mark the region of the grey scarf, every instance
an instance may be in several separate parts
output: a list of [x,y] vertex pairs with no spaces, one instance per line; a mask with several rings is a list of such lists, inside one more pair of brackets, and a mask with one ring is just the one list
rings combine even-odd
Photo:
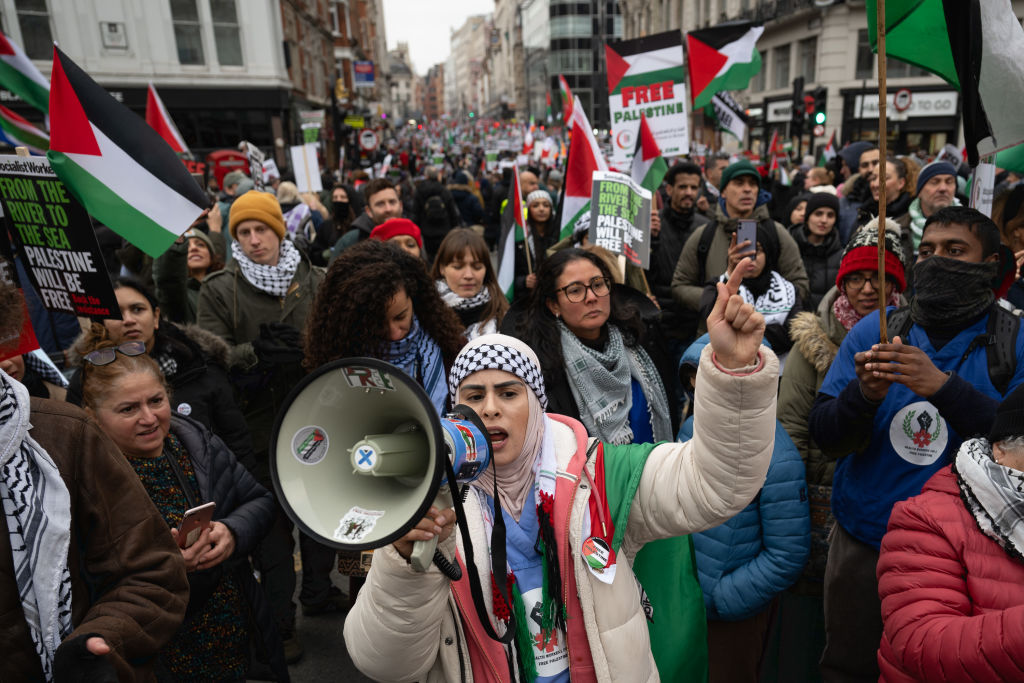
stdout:
[[612,444],[627,444],[633,442],[633,432],[629,422],[629,413],[632,406],[631,379],[637,379],[647,401],[655,442],[673,439],[666,394],[657,370],[647,353],[638,345],[626,347],[620,330],[615,325],[607,324],[608,342],[604,351],[598,351],[583,344],[559,318],[562,351],[571,391],[580,413],[581,419],[590,434]]
[[1024,560],[1024,473],[997,463],[993,460],[991,444],[985,439],[978,438],[963,442],[956,456],[953,467],[961,492],[962,499],[983,533],[993,539],[1010,555],[1019,560]]
[[948,328],[970,322],[982,314],[994,301],[992,282],[998,270],[998,264],[994,262],[971,263],[941,256],[931,256],[913,265],[915,293],[911,303],[911,316],[914,322],[925,328],[933,327]]
[[53,658],[62,640],[72,632],[71,613],[72,598],[68,558],[71,522],[70,494],[52,458],[30,435],[28,390],[0,370],[0,497],[10,536],[14,575],[24,616],[46,680],[51,680]]

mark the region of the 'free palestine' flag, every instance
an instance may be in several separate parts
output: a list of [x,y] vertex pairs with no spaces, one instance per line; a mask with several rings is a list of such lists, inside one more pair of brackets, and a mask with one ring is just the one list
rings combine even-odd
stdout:
[[[887,0],[886,5],[886,51],[888,55],[935,73],[961,90],[963,125],[969,164],[976,167],[980,157],[1014,145],[1024,140],[1024,119],[1020,114],[1024,107],[1024,30],[1015,16],[1010,0]],[[872,47],[876,49],[877,14],[875,0],[866,2],[869,36]]]
[[177,154],[188,154],[190,150],[185,142],[166,109],[153,84],[148,83],[145,117],[146,122],[159,134]]
[[668,169],[667,163],[662,155],[645,116],[641,114],[640,129],[630,171],[630,177],[638,185],[652,192],[656,191],[660,185]]
[[608,167],[595,138],[579,97],[574,102],[572,115],[573,129],[566,165],[564,183],[565,183],[560,232],[560,240],[571,236],[578,224],[589,225],[590,207],[594,171],[607,171]]
[[151,256],[158,257],[198,218],[208,203],[207,198],[174,151],[144,120],[119,103],[55,46],[51,78],[52,88],[50,102],[51,132],[50,149],[47,155],[55,172],[90,214]]
[[0,33],[0,85],[14,93],[27,103],[45,113],[49,111],[49,99],[50,85],[19,45],[10,40],[8,36]]
[[686,75],[681,33],[675,30],[624,41],[609,42],[605,46],[612,138],[612,164],[619,168],[629,168],[639,129],[641,114],[645,115],[652,134],[665,155],[672,156],[688,153],[689,147],[686,84]]
[[750,79],[761,70],[761,58],[755,44],[765,29],[751,22],[736,21],[727,22],[711,28],[688,32],[687,37],[688,63],[690,78],[691,95],[694,109],[702,108],[711,102],[712,95],[723,90],[742,90],[748,87]]
[[14,147],[23,146],[28,148],[30,152],[40,155],[45,155],[49,145],[49,137],[46,132],[38,128],[8,108],[0,106],[0,137]]

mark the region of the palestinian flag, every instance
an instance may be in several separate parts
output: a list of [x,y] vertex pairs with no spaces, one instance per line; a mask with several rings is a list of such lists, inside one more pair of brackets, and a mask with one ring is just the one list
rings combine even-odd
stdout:
[[13,147],[23,146],[28,148],[30,152],[40,155],[45,155],[49,145],[49,135],[6,107],[0,106],[0,137]]
[[5,35],[0,32],[0,85],[15,94],[27,103],[45,113],[49,111],[49,104],[50,84],[20,47]]
[[546,119],[549,124],[552,122],[552,104],[550,91],[545,92],[546,100]]
[[573,96],[567,81],[563,75],[559,75],[560,96],[562,105],[562,112],[563,120],[570,129],[572,124]]
[[591,211],[590,204],[593,185],[593,171],[607,171],[608,167],[597,143],[578,95],[574,103],[572,114],[572,126],[574,133],[570,143],[564,181],[564,195],[561,214],[560,239],[571,236],[578,222],[582,220],[589,221]]
[[679,31],[670,31],[635,39],[605,44],[606,70],[609,95],[614,95],[629,87],[647,86],[668,81],[675,83],[684,83],[686,76],[683,66],[683,58]]
[[836,134],[834,130],[827,144],[822,152],[821,162],[819,165],[823,166],[835,158],[837,154],[836,145]]
[[663,156],[651,131],[645,114],[641,112],[640,125],[630,171],[630,176],[634,182],[653,193],[657,191],[668,169],[668,165]]
[[153,84],[148,83],[145,118],[146,122],[154,129],[175,152],[181,155],[190,155],[189,149],[166,109]]
[[78,201],[97,219],[153,257],[160,256],[199,216],[208,203],[205,194],[190,175],[178,156],[146,122],[114,99],[55,46],[51,78],[52,88],[50,103],[51,131],[50,149],[47,155],[54,170]]
[[[964,132],[969,164],[976,167],[980,157],[1014,145],[1024,140],[1024,51],[1024,31],[1014,13],[1010,0],[887,0],[886,5],[886,54],[935,73],[960,90]],[[875,2],[866,2],[869,36],[872,47],[876,49],[877,16]]]
[[723,90],[742,90],[748,87],[750,79],[761,70],[761,59],[755,43],[763,32],[765,27],[749,22],[738,21],[724,23],[714,27],[687,33],[688,62],[693,109],[702,108],[710,103],[712,95]]
[[499,286],[510,302],[513,298],[514,292],[515,248],[516,242],[525,241],[528,230],[524,214],[518,164],[513,164],[513,179],[510,184],[508,196],[501,217],[502,230],[499,242],[497,276]]

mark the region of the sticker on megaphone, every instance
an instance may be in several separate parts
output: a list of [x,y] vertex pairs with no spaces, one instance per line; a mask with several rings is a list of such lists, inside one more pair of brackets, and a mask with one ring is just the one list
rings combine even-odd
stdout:
[[[441,424],[448,456],[451,461],[453,471],[458,482],[464,484],[475,480],[489,464],[491,455],[488,438],[478,427],[468,420],[450,417],[441,420]],[[450,483],[445,476],[442,485]]]

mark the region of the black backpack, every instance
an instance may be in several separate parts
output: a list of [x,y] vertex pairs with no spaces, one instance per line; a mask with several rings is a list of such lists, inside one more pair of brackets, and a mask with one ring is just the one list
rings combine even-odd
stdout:
[[423,215],[427,224],[433,226],[447,226],[449,222],[449,217],[446,205],[443,199],[440,195],[432,195],[425,201]]
[[[1012,309],[1011,304],[1000,298],[991,306],[985,334],[980,335],[972,341],[960,359],[962,364],[976,348],[985,346],[989,376],[993,385],[1001,395],[1005,395],[1016,370],[1016,342],[1020,325],[1021,310]],[[904,338],[913,325],[909,306],[897,309],[887,316],[887,336],[890,341],[896,336]]]

